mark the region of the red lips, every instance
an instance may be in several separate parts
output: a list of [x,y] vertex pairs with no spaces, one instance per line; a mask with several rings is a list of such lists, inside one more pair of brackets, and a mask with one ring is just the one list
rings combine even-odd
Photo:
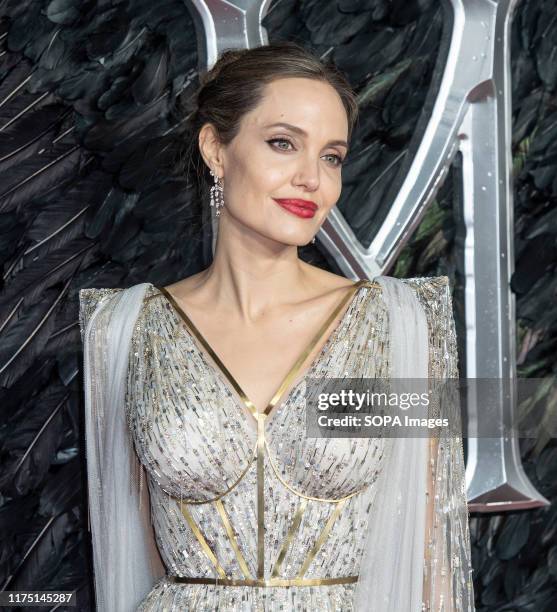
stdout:
[[300,199],[277,199],[273,198],[283,209],[301,218],[309,218],[313,217],[318,206],[314,202]]

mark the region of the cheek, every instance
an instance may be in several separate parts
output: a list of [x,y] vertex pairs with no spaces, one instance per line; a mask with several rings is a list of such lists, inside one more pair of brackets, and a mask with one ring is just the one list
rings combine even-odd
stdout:
[[333,207],[336,203],[340,197],[342,189],[342,182],[340,172],[337,174],[332,174],[328,175],[326,179],[323,183],[323,187],[328,206]]
[[257,163],[254,155],[249,156],[250,162],[244,164],[238,175],[240,184],[244,194],[249,193],[255,199],[263,199],[281,194],[285,192],[284,185],[288,183],[289,174],[286,168],[281,167],[262,159]]

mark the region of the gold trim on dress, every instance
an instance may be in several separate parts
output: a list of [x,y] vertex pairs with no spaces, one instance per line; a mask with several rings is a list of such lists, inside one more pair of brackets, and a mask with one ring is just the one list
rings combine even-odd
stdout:
[[[350,287],[348,292],[330,314],[314,336],[307,347],[301,354],[290,370],[277,390],[263,413],[269,416],[274,407],[285,391],[295,379],[301,367],[311,353],[315,348],[325,332],[351,297],[356,298],[357,292],[361,287],[370,282],[366,278],[356,282]],[[344,321],[340,321],[327,339],[326,344],[333,336]],[[308,369],[311,368],[312,363]]]
[[256,459],[257,445],[250,458],[246,467],[235,482],[227,490],[215,497],[207,500],[191,500],[176,496],[167,491],[162,487],[161,487],[168,495],[179,503],[182,503],[190,505],[201,505],[215,502],[221,499],[236,488],[236,487],[243,479],[253,464]]
[[296,490],[285,481],[281,476],[277,468],[272,459],[271,453],[267,442],[265,442],[269,462],[275,475],[282,484],[292,493],[299,497],[307,500],[331,503],[335,503],[347,500],[363,491],[370,486],[371,483],[365,485],[353,492],[343,497],[336,499],[320,498],[306,495]]
[[[357,292],[362,286],[375,287],[381,286],[367,279],[361,279],[350,286],[348,292],[330,314],[290,369],[268,405],[262,413],[269,416],[280,398],[286,401],[289,397],[281,398],[282,394],[296,376],[307,357],[314,349],[325,332],[342,308],[351,297],[355,300]],[[258,412],[254,403],[250,400],[234,377],[226,367],[193,322],[166,288],[152,285],[165,296],[171,305],[186,324],[187,329],[193,334],[206,351],[241,399],[255,420]],[[344,321],[344,316],[324,343],[324,347],[334,336]],[[319,356],[318,354],[315,359],[309,366],[306,371],[310,370]]]
[[359,576],[349,576],[334,578],[321,578],[305,579],[301,578],[285,579],[278,578],[264,579],[239,579],[199,578],[175,576],[167,576],[167,579],[172,582],[190,584],[206,584],[218,586],[238,586],[261,587],[289,587],[341,585],[354,583],[358,581]]
[[278,578],[282,567],[283,562],[292,541],[298,529],[307,505],[307,499],[302,499],[299,504],[291,525],[280,551],[271,574],[271,578]]
[[[308,579],[302,578],[327,537],[346,500],[362,491],[367,485],[339,500],[327,500],[304,495],[294,490],[282,479],[275,466],[265,439],[265,421],[272,413],[282,395],[299,373],[302,365],[315,348],[326,331],[350,298],[355,301],[358,290],[364,286],[381,288],[379,284],[363,279],[352,284],[347,293],[336,306],[292,366],[266,408],[260,413],[195,325],[166,288],[153,286],[163,295],[185,323],[187,328],[204,348],[208,354],[242,400],[257,424],[257,441],[254,456],[236,482],[226,492],[211,500],[179,502],[180,508],[198,542],[218,573],[219,578],[188,578],[170,577],[176,581],[200,584],[216,584],[236,586],[313,586],[329,584],[345,584],[357,581],[357,576],[336,578]],[[265,451],[266,447],[269,461],[276,476],[285,487],[302,499],[273,569],[271,579],[265,579],[265,497],[264,493]],[[250,578],[249,569],[236,540],[231,524],[221,499],[241,481],[255,460],[257,461],[257,578]],[[308,500],[334,502],[336,506],[295,579],[278,578],[282,563],[301,521]],[[223,569],[194,520],[191,514],[184,504],[202,504],[215,503],[245,579],[227,578]],[[321,355],[328,343],[333,340],[344,321],[349,308],[347,308],[342,319],[328,337],[321,351],[307,368],[306,373],[310,371]],[[288,400],[288,395],[283,399],[283,403]]]
[[221,500],[217,500],[215,503],[230,542],[230,544],[235,554],[241,570],[245,578],[250,579],[252,578],[249,571],[247,564],[241,552],[228,516]]
[[182,504],[180,504],[181,511],[198,541],[202,549],[213,565],[221,578],[226,578],[226,574],[217,559],[215,555],[209,546],[205,538],[195,522],[189,510]]
[[308,554],[302,566],[297,575],[297,578],[302,578],[307,571],[316,555],[328,536],[345,503],[345,500],[338,502],[334,510],[331,514],[326,524],[316,542],[314,546]]
[[257,510],[257,577],[264,580],[265,572],[265,562],[264,541],[265,537],[264,520],[264,507],[265,503],[264,494],[264,462],[265,440],[265,414],[257,414]]

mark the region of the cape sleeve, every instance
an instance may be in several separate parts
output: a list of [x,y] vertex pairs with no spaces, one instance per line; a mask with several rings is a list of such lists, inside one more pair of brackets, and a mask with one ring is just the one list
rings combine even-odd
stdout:
[[469,612],[475,610],[473,588],[470,540],[466,491],[461,417],[455,387],[443,386],[442,380],[449,378],[458,379],[459,373],[455,326],[452,309],[452,301],[448,277],[441,276],[425,279],[412,279],[417,296],[423,306],[428,324],[429,348],[428,376],[432,382],[439,381],[440,400],[430,411],[429,417],[448,418],[449,427],[432,431],[428,446],[428,466],[426,482],[426,515],[423,584],[423,610],[434,612]]
[[84,392],[85,400],[85,432],[89,509],[89,525],[92,541],[96,609],[102,612],[133,612],[157,581],[166,572],[157,548],[151,520],[148,487],[142,486],[142,467],[135,452],[125,413],[126,382],[132,334],[147,285],[141,284],[127,289],[82,289],[79,293],[79,321],[83,347]]
[[[437,442],[434,429],[427,437],[409,435],[387,438],[384,464],[376,480],[359,576],[354,595],[354,607],[357,612],[376,610],[383,612],[469,612],[474,610],[463,453],[460,432],[460,415],[456,402],[439,401],[438,405],[424,406],[423,417],[439,416],[448,417],[452,428],[436,432],[440,437]],[[447,276],[404,279],[380,276],[375,278],[382,286],[381,297],[388,309],[388,352],[390,376],[398,392],[432,391],[434,380],[458,376],[456,341]]]

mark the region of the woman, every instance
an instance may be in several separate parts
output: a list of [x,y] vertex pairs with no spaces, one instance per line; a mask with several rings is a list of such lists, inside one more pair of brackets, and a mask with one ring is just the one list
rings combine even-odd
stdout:
[[146,282],[127,289],[86,289],[80,291],[80,320],[84,343],[87,456],[97,604],[100,611],[225,610],[371,610],[375,611],[474,610],[461,438],[306,438],[304,387],[307,377],[442,378],[458,376],[454,328],[447,277],[399,280],[388,277],[353,282],[300,261],[296,247],[309,243],[340,196],[342,165],[356,117],[355,96],[342,76],[295,44],[285,43],[225,53],[203,80],[192,122],[198,148],[190,161],[214,178],[210,205],[217,209],[219,222],[214,262],[202,272],[163,288]]

